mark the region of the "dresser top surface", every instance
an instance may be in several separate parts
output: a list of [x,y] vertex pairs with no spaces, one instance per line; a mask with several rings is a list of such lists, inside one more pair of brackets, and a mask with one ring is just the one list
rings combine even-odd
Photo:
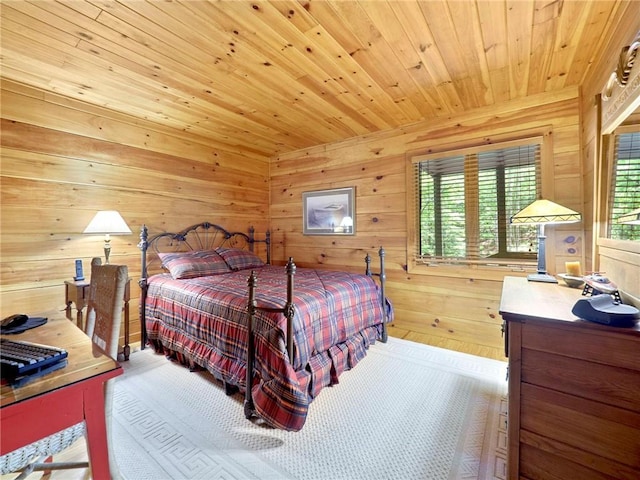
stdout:
[[504,280],[499,312],[506,321],[530,321],[561,322],[568,325],[573,323],[577,326],[599,330],[608,330],[640,335],[640,324],[636,323],[634,327],[626,328],[606,326],[584,320],[574,315],[571,311],[576,302],[582,297],[582,289],[577,289],[558,284],[539,282],[530,282],[524,277],[518,277],[506,276]]

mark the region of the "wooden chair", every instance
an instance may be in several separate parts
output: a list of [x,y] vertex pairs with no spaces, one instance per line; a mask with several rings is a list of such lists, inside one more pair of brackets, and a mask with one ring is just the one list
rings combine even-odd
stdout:
[[[93,258],[91,265],[91,281],[85,325],[85,332],[91,339],[95,349],[104,353],[117,360],[119,335],[124,299],[124,292],[128,276],[127,266],[109,265],[101,265],[101,258]],[[85,425],[83,421],[76,425],[0,457],[0,474],[22,472],[14,480],[22,480],[35,470],[49,472],[53,470],[76,468],[89,468],[89,462],[51,463],[52,457],[70,446],[79,438],[85,434]],[[105,412],[108,443],[112,446],[111,423],[114,380],[109,380],[105,387]],[[119,470],[111,453],[109,460],[112,478],[120,478]]]

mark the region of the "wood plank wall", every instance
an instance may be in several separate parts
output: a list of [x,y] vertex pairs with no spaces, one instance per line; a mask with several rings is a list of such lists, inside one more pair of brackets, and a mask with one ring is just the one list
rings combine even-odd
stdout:
[[[502,349],[501,320],[498,310],[503,276],[514,272],[442,268],[441,273],[422,275],[407,272],[407,231],[406,164],[412,155],[446,147],[491,142],[495,135],[515,135],[531,129],[552,132],[553,154],[542,167],[548,173],[543,190],[551,199],[576,210],[582,210],[582,174],[580,156],[579,98],[577,89],[567,89],[555,94],[547,94],[507,103],[500,107],[479,110],[454,116],[446,120],[426,121],[402,129],[283,155],[273,161],[271,168],[271,218],[274,259],[282,262],[291,255],[298,265],[308,267],[361,269],[366,251],[374,255],[380,246],[385,247],[389,296],[394,304],[396,316],[391,335],[406,337],[415,333],[472,343],[495,349]],[[302,191],[356,186],[356,236],[302,236]],[[562,236],[558,233],[571,231],[583,238],[583,224],[547,230],[549,271],[564,272],[564,258],[561,246],[556,244]],[[586,249],[581,248],[578,259],[584,262]]]
[[[632,41],[640,29],[640,17],[637,3],[629,2],[624,7],[608,44],[605,57],[596,59],[597,67],[587,79],[582,89],[581,115],[582,121],[582,155],[585,173],[585,217],[588,227],[587,234],[589,243],[592,244],[593,269],[606,273],[619,287],[632,297],[626,299],[640,305],[640,242],[616,242],[602,238],[597,234],[602,227],[598,220],[597,210],[604,201],[600,196],[598,167],[601,149],[599,113],[596,96],[601,93],[608,80],[611,73],[616,69],[621,49]],[[638,124],[640,120],[636,114],[632,122]],[[601,194],[606,195],[606,191]]]
[[[0,266],[1,279],[0,314],[64,308],[64,281],[72,278],[74,260],[81,257],[87,270],[91,257],[102,254],[102,239],[81,234],[96,210],[118,208],[135,233],[128,237],[113,237],[113,262],[127,264],[133,281],[132,340],[138,340],[137,309],[139,267],[138,230],[146,222],[153,234],[209,219],[242,231],[253,225],[261,235],[270,227],[274,237],[274,261],[283,262],[292,255],[299,266],[362,270],[364,254],[385,246],[390,295],[397,315],[391,333],[402,337],[412,332],[441,339],[458,340],[496,349],[502,348],[498,308],[503,272],[486,273],[461,269],[428,275],[407,273],[407,233],[406,164],[410,155],[463,142],[490,142],[493,137],[534,128],[549,129],[553,132],[553,157],[544,167],[550,174],[545,188],[559,202],[581,210],[586,220],[576,228],[583,239],[581,257],[588,269],[591,257],[600,262],[599,254],[592,255],[593,163],[597,140],[592,100],[610,71],[609,63],[592,76],[580,98],[576,88],[507,103],[499,107],[458,114],[435,123],[429,120],[396,130],[296,152],[270,160],[237,151],[230,151],[187,132],[171,130],[149,122],[3,80],[2,85],[2,130]],[[310,237],[302,235],[302,192],[343,186],[356,186],[357,236]],[[547,230],[550,271],[562,272],[564,259],[558,247],[556,229]],[[613,56],[634,32],[638,17],[626,17],[612,42]],[[638,268],[637,253],[625,252],[621,261],[613,257],[605,264],[622,272]]]
[[111,111],[2,80],[1,220],[0,247],[1,296],[0,303],[2,317],[19,312],[30,313],[64,308],[64,281],[73,279],[75,259],[82,259],[87,277],[92,256],[103,256],[103,237],[81,234],[97,210],[114,209],[119,211],[133,232],[131,236],[113,236],[111,263],[127,264],[132,282],[131,322],[133,342],[139,341],[139,302],[140,252],[137,246],[141,226],[145,222],[151,235],[207,220],[217,222],[230,229],[245,231],[252,225],[260,236],[268,229],[269,178],[269,159],[221,149],[202,138],[117,114]]

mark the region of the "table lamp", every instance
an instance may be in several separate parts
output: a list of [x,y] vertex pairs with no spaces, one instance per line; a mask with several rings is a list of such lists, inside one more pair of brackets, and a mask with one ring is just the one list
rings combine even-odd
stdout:
[[342,227],[342,231],[345,233],[352,233],[353,223],[353,218],[349,216],[344,216],[342,220],[340,226]]
[[574,223],[581,221],[581,214],[565,207],[545,199],[538,199],[511,217],[510,223],[514,225],[524,224],[539,225],[537,263],[537,273],[528,275],[527,280],[533,281],[553,283],[557,283],[557,280],[546,272],[545,243],[546,238],[544,234],[544,228],[546,224]]
[[105,234],[104,249],[106,264],[109,264],[109,259],[111,247],[110,244],[110,235],[127,235],[132,234],[132,232],[118,211],[111,210],[107,211],[98,211],[84,231],[84,234]]

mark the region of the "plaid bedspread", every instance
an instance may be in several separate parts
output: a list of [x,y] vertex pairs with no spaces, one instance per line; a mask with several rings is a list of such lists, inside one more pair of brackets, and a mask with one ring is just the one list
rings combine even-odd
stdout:
[[[304,425],[309,405],[322,388],[338,383],[338,377],[343,371],[354,367],[365,355],[370,344],[381,338],[384,317],[378,286],[373,279],[364,275],[333,271],[298,268],[294,277],[294,326],[295,358],[290,359],[286,350],[286,318],[280,313],[257,311],[255,328],[256,372],[252,392],[256,411],[266,422],[277,428],[296,431]],[[146,323],[149,340],[208,370],[217,378],[246,390],[246,355],[248,280],[250,269],[225,274],[185,280],[174,280],[167,273],[150,277],[146,305]],[[257,277],[256,299],[259,306],[280,308],[285,304],[287,279],[284,266],[265,266],[255,270]],[[387,322],[392,320],[392,309],[387,303]]]

